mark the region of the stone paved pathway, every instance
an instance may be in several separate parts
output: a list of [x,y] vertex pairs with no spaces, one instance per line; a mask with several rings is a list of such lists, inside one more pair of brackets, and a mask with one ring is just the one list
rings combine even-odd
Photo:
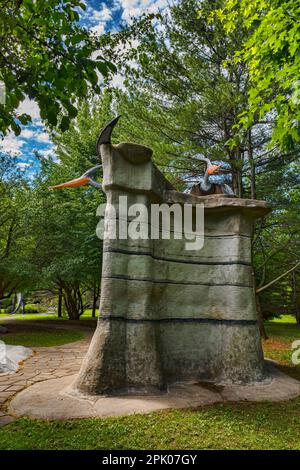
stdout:
[[79,370],[82,360],[85,355],[90,342],[93,331],[89,330],[83,331],[86,335],[84,339],[80,341],[60,346],[52,347],[40,347],[32,348],[34,351],[34,355],[24,361],[17,373],[0,375],[0,426],[5,425],[17,419],[7,413],[7,408],[8,404],[15,394],[35,383],[55,378],[60,378],[65,376],[72,375]]

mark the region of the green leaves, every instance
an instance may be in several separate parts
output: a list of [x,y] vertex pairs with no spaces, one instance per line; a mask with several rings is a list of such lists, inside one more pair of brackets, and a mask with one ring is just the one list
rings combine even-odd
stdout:
[[70,120],[67,116],[63,116],[60,124],[60,128],[62,132],[64,132],[68,130],[70,126]]
[[22,123],[21,124],[25,125],[29,123],[30,121],[31,123],[31,116],[25,113],[22,113],[24,114],[18,116],[18,120]]
[[[36,101],[40,107],[41,116],[45,123],[54,128],[59,121],[62,129],[67,129],[71,120],[77,116],[76,101],[85,96],[91,90],[98,95],[100,88],[100,74],[104,77],[109,77],[117,70],[112,62],[106,60],[104,51],[95,61],[90,59],[95,52],[101,50],[100,42],[84,28],[79,27],[80,11],[86,8],[84,3],[77,0],[62,2],[58,0],[44,0],[40,2],[33,0],[25,0],[17,7],[15,2],[6,2],[4,6],[0,11],[0,33],[5,35],[5,41],[0,41],[0,67],[2,78],[6,87],[7,99],[2,111],[3,117],[0,122],[0,134],[5,134],[11,129],[18,134],[20,132],[19,123],[25,124],[29,122],[27,115],[17,116],[16,111],[21,101],[27,96]],[[109,40],[104,47],[108,48]]]
[[[249,69],[251,88],[249,94],[249,113],[253,120],[248,125],[252,125],[255,119],[267,119],[271,112],[275,117],[275,124],[273,134],[272,145],[278,144],[283,149],[292,149],[300,139],[300,127],[294,123],[299,121],[299,104],[295,98],[294,88],[299,79],[300,67],[299,63],[300,55],[300,12],[299,3],[292,0],[284,0],[280,2],[274,2],[267,0],[227,0],[221,12],[217,10],[213,13],[220,18],[225,28],[229,30],[234,27],[233,14],[237,14],[245,28],[249,29],[250,36],[245,40],[242,55]],[[246,124],[244,117],[240,125]]]
[[20,135],[21,131],[21,127],[15,122],[14,121],[11,123],[11,127],[14,132],[16,136]]

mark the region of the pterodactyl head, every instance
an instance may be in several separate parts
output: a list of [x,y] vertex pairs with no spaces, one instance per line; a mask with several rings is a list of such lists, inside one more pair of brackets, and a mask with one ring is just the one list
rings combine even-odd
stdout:
[[206,164],[206,172],[210,175],[217,173],[219,169],[223,165],[213,165],[210,160],[210,159],[201,155],[197,155],[197,159],[205,162]]
[[[83,186],[89,184],[98,188],[102,188],[101,184],[96,182],[92,177],[97,170],[103,166],[100,164],[93,167],[88,170],[81,176],[72,180],[50,187],[50,189],[61,189],[69,187],[76,187]],[[98,139],[97,144],[97,153],[101,159],[101,144],[111,144],[111,136],[113,129],[121,116],[119,115],[108,124],[101,132]]]

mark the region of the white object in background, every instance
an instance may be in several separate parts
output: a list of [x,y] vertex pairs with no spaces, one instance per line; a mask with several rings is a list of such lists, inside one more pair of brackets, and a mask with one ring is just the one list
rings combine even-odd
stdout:
[[8,345],[1,341],[0,342],[0,374],[15,373],[19,368],[19,363],[24,360],[33,355],[33,351],[31,349],[20,346]]

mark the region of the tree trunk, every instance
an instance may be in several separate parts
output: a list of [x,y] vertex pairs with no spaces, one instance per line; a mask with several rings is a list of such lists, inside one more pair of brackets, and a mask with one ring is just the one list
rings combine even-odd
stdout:
[[230,157],[231,162],[232,176],[232,188],[234,192],[235,195],[240,198],[242,197],[242,178],[241,161],[240,163],[241,157],[241,152],[239,147],[237,147]]
[[100,284],[96,284],[94,285],[93,294],[93,301],[92,314],[92,318],[95,318],[96,314],[97,305],[97,301],[99,296],[100,288]]
[[251,197],[252,199],[256,199],[256,184],[255,165],[253,155],[252,137],[251,133],[251,129],[249,129],[248,134],[248,156],[250,167],[250,187]]
[[96,314],[97,302],[97,296],[96,298],[95,294],[93,294],[93,299],[92,314],[92,318],[95,318]]
[[258,319],[259,328],[261,336],[264,340],[267,340],[268,338],[265,328],[262,314],[261,309],[260,301],[259,296],[260,295],[256,294],[256,303]]
[[[260,334],[262,339],[267,340],[268,338],[264,324],[263,316],[262,314],[260,301],[259,294],[256,293],[257,288],[256,283],[256,279],[255,272],[254,268],[252,273],[253,277],[254,291],[256,305],[257,317]],[[251,256],[252,262],[252,266],[254,265],[253,254],[253,250],[252,248]]]
[[74,286],[71,286],[64,284],[63,291],[63,295],[66,308],[68,315],[70,320],[79,320],[80,316],[83,314],[83,307],[81,295],[80,291],[80,287],[78,284]]
[[58,305],[57,310],[58,318],[61,318],[62,316],[62,300],[63,296],[62,295],[62,290],[60,286],[58,296]]
[[293,295],[293,301],[295,310],[295,314],[297,325],[299,328],[300,326],[300,304],[297,289],[296,275],[296,271],[293,271],[292,274]]
[[297,325],[300,329],[300,307],[298,306],[297,305],[296,314],[296,319]]

